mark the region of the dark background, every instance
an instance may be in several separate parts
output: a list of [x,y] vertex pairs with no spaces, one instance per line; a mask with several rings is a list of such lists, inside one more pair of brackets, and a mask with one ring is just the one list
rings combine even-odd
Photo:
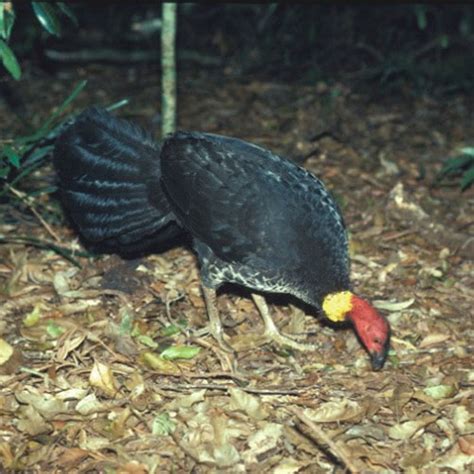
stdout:
[[[430,92],[444,93],[458,90],[471,91],[474,78],[474,8],[470,5],[347,5],[343,4],[297,5],[289,4],[181,4],[178,8],[178,48],[181,70],[198,67],[213,73],[242,78],[257,77],[287,82],[309,84],[321,80],[335,79],[350,81],[352,87],[383,86],[383,91],[402,90],[415,94]],[[161,18],[160,4],[112,2],[102,6],[84,2],[70,4],[78,18],[79,27],[75,27],[65,18],[63,22],[63,36],[58,39],[42,31],[32,13],[29,3],[16,5],[18,17],[11,43],[20,57],[30,60],[43,71],[53,71],[57,64],[45,53],[48,48],[71,51],[81,48],[112,48],[122,50],[124,65],[135,61],[125,53],[137,49],[146,50],[159,62],[159,30],[146,35],[134,31],[134,24],[150,18]],[[112,63],[117,61],[116,56],[108,58]]]

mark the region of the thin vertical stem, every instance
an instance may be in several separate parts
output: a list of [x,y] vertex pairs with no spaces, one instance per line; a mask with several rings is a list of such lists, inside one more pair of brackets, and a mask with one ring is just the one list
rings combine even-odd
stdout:
[[176,48],[175,42],[176,34],[176,19],[177,3],[163,3],[162,8],[162,30],[161,34],[162,74],[162,137],[175,131],[176,125],[176,56],[175,52]]

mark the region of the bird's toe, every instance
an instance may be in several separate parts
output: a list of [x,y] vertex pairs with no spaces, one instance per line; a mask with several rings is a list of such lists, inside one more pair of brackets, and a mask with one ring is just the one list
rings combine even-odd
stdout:
[[[298,342],[295,337],[282,334],[277,331],[273,331],[265,330],[265,336],[269,339],[282,346],[287,347],[301,351],[313,351],[317,350],[317,346],[313,344],[305,343]],[[302,339],[302,337],[298,335],[298,339]]]

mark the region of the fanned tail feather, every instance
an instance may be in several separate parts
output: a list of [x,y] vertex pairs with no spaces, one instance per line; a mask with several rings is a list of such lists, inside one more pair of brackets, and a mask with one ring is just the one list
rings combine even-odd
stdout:
[[94,107],[84,111],[76,120],[57,140],[54,153],[54,164],[58,174],[60,191],[64,205],[71,219],[85,239],[92,243],[101,244],[110,250],[126,252],[134,248],[140,249],[176,235],[182,231],[173,221],[174,216],[160,185],[160,167],[159,162],[160,148],[150,135],[137,126],[111,115],[105,110]]

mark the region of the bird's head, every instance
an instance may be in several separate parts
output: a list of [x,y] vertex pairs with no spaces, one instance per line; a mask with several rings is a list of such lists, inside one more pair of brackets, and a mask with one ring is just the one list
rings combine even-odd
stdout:
[[385,318],[379,314],[371,304],[349,291],[342,291],[327,295],[323,301],[322,308],[328,318],[334,322],[342,322],[347,321],[351,322],[357,335],[370,355],[373,369],[378,370],[382,368],[388,354],[390,337],[390,328],[389,324]]

